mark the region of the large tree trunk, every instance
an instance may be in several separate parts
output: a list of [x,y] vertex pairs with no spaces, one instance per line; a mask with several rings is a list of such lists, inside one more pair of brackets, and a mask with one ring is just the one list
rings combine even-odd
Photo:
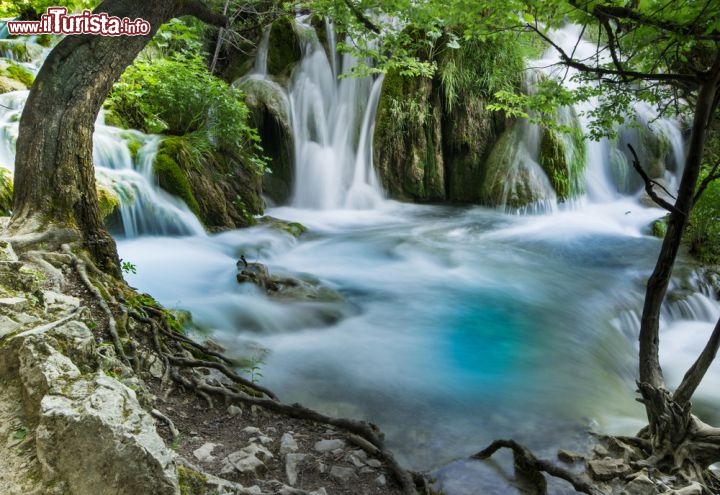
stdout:
[[695,192],[701,166],[707,128],[712,118],[720,80],[720,52],[699,89],[688,150],[677,198],[669,218],[667,232],[662,245],[655,268],[648,282],[641,322],[639,341],[639,388],[649,421],[647,432],[653,446],[653,463],[670,463],[671,469],[683,471],[687,475],[701,480],[704,469],[717,460],[720,453],[720,436],[717,429],[708,427],[691,415],[690,399],[715,356],[720,340],[720,321],[716,327],[704,351],[685,377],[675,396],[667,392],[659,360],[659,327],[661,306],[666,295],[673,268],[695,199]]
[[191,0],[106,0],[95,10],[114,16],[133,19],[141,17],[152,25],[150,33],[143,36],[126,36],[68,35],[52,50],[40,71],[26,103],[20,122],[15,168],[15,181],[11,229],[16,233],[44,231],[59,228],[69,228],[79,233],[85,247],[99,266],[109,272],[119,276],[118,258],[115,243],[103,226],[99,212],[92,155],[92,139],[96,117],[113,84],[163,23],[176,16],[189,14],[217,24],[224,24],[224,17],[212,15],[203,5]]

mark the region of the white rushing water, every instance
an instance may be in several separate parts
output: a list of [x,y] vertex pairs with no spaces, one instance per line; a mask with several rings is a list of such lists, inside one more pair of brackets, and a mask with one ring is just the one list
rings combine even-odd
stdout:
[[[372,135],[382,79],[338,77],[348,73],[357,62],[351,55],[343,55],[339,64],[335,56],[329,58],[312,27],[300,23],[298,28],[310,33],[301,37],[303,57],[298,68],[294,71],[289,91],[290,115],[295,146],[295,180],[292,204],[300,208],[326,209],[343,208],[372,208],[382,201],[382,192],[372,166]],[[332,26],[327,24],[330,53],[336,53],[335,38]]]
[[[583,448],[587,428],[633,433],[644,423],[642,406],[634,401],[638,320],[645,284],[661,242],[648,235],[648,225],[665,212],[640,205],[634,193],[624,194],[613,163],[627,166],[625,157],[612,142],[587,143],[586,197],[567,208],[548,207],[544,215],[520,216],[480,207],[418,206],[384,200],[372,168],[372,129],[381,80],[336,79],[355,62],[346,57],[328,57],[315,36],[304,36],[303,60],[291,78],[288,100],[295,137],[296,185],[291,206],[269,210],[269,215],[304,223],[310,230],[298,239],[265,225],[207,236],[184,204],[158,189],[150,169],[159,138],[97,124],[94,153],[99,182],[118,191],[123,199],[120,255],[138,268],[128,281],[168,306],[191,310],[195,322],[235,356],[259,356],[263,382],[287,402],[298,401],[328,413],[371,420],[381,426],[404,465],[432,471],[447,495],[509,493],[500,468],[461,459],[499,437],[515,437],[550,459],[558,448]],[[720,312],[718,302],[689,267],[681,266],[662,318],[662,364],[672,384],[677,382],[704,342]],[[343,294],[344,301],[279,301],[235,280],[235,263],[240,254],[266,264],[272,273],[315,279]],[[8,109],[0,110],[0,159],[12,162],[17,116],[24,94],[0,95]],[[719,368],[715,363],[694,404],[708,422],[720,423]],[[650,109],[639,106],[640,119],[663,127],[671,151],[666,178],[671,185],[682,158],[682,144],[674,122],[655,120]],[[259,58],[250,77],[278,86],[267,78],[266,61]],[[527,127],[526,156],[536,154],[537,136]],[[574,47],[577,33],[570,27],[560,33]],[[142,143],[135,157],[128,151],[131,140]],[[328,29],[329,44],[335,46],[334,32]],[[552,493],[565,493],[563,487],[552,486]]]

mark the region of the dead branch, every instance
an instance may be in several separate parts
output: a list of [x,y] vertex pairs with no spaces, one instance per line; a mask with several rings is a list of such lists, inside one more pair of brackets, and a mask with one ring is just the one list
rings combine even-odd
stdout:
[[649,197],[659,206],[672,213],[681,214],[685,215],[681,212],[673,205],[658,196],[654,191],[653,186],[658,185],[666,192],[668,192],[663,186],[652,180],[641,166],[637,153],[631,144],[627,144],[633,156],[632,163],[633,167],[642,179],[645,185],[645,190]]
[[579,492],[594,495],[601,495],[602,492],[592,486],[588,483],[572,473],[547,461],[535,457],[530,450],[514,441],[501,439],[493,442],[486,448],[470,457],[473,459],[483,460],[489,458],[497,451],[502,448],[507,448],[513,450],[514,463],[517,470],[519,466],[524,469],[532,471],[530,475],[544,472],[554,477],[562,479],[568,482]]

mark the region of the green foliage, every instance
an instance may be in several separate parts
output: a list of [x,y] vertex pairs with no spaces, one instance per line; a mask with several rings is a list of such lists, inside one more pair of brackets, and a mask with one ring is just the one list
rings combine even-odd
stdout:
[[[692,211],[685,239],[689,245],[690,253],[702,262],[715,264],[720,263],[720,179],[711,182],[698,201]],[[702,172],[699,179],[699,183],[711,172],[707,166]]]
[[131,262],[120,259],[121,269],[123,273],[128,274],[136,274],[137,272],[137,268],[135,264]]
[[205,27],[202,22],[193,17],[187,17],[180,19],[175,18],[162,25],[151,41],[148,46],[148,50],[157,52],[162,57],[169,57],[176,54],[188,55],[199,54],[205,55],[204,50],[203,36]]
[[149,133],[162,133],[174,136],[183,136],[193,133],[196,145],[203,139],[217,151],[226,155],[247,157],[246,161],[261,174],[265,162],[259,155],[259,137],[256,130],[248,124],[249,112],[242,92],[210,74],[199,56],[176,54],[170,58],[151,61],[138,61],[126,70],[120,80],[114,87],[105,106],[122,121],[126,127],[139,129]]

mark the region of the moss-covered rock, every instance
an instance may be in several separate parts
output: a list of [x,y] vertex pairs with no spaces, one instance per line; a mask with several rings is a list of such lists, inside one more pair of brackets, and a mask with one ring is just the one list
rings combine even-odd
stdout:
[[34,82],[34,76],[32,72],[23,66],[11,60],[2,59],[0,62],[0,75],[15,81],[19,83],[18,88],[23,89],[27,89],[31,87]]
[[378,107],[374,139],[374,162],[379,176],[386,190],[395,198],[419,201],[436,201],[445,199],[445,184],[442,148],[442,117],[440,95],[432,79],[421,77],[407,77],[391,70],[385,77],[383,88]]
[[19,62],[31,62],[39,58],[42,53],[42,47],[35,43],[24,39],[6,39],[4,40],[0,40],[0,56]]
[[302,53],[296,29],[296,24],[293,18],[285,16],[276,20],[272,25],[270,35],[267,62],[267,69],[269,74],[282,78],[289,77],[292,70],[302,57]]
[[532,151],[527,148],[525,141],[525,133],[530,131],[526,122],[515,122],[502,136],[491,152],[486,164],[486,171],[481,192],[481,199],[483,203],[494,207],[498,206],[513,209],[522,208],[532,204],[554,199],[553,189],[545,173],[532,155]]
[[176,161],[174,157],[170,156],[167,152],[161,149],[154,160],[153,169],[161,188],[174,195],[180,197],[195,214],[199,215],[199,206],[196,200],[185,172]]
[[0,94],[2,94],[14,91],[21,91],[28,89],[22,83],[6,76],[0,75]]
[[96,186],[100,211],[102,219],[106,219],[116,212],[120,205],[120,199],[117,193],[109,187],[103,184],[97,183]]
[[[154,164],[154,168],[160,187],[184,200],[208,230],[215,231],[231,228],[248,226],[254,224],[254,216],[262,213],[264,204],[260,196],[261,190],[261,178],[252,166],[242,162],[242,157],[223,155],[211,149],[204,153],[197,155],[198,147],[204,147],[197,143],[187,143],[188,136],[166,138],[162,143]],[[188,145],[194,153],[194,157],[188,153]]]
[[0,216],[6,216],[10,215],[12,206],[13,186],[13,172],[4,167],[0,167]]
[[289,111],[289,104],[285,90],[275,82],[264,79],[247,78],[238,82],[238,86],[244,93],[246,97],[246,103],[251,112],[251,121],[253,126],[257,128],[261,137],[261,145],[269,161],[268,165],[270,172],[263,175],[263,192],[274,201],[280,204],[284,203],[290,198],[294,181],[293,142]]
[[660,238],[664,238],[667,232],[668,224],[668,220],[667,216],[656,220],[652,222],[651,227],[651,234],[656,237]]
[[288,221],[270,216],[263,216],[258,221],[258,223],[269,226],[274,229],[288,233],[294,237],[298,237],[307,231],[307,227],[298,222]]

